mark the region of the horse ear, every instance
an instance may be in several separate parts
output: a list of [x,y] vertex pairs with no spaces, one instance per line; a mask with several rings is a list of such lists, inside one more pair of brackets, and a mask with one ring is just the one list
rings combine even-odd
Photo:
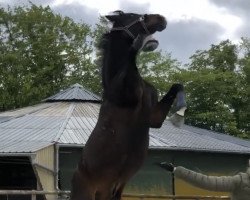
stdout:
[[119,16],[115,15],[106,15],[105,18],[106,18],[110,21],[113,22],[117,21],[117,20]]
[[124,13],[124,12],[120,10],[117,10],[112,12],[118,15],[123,15]]

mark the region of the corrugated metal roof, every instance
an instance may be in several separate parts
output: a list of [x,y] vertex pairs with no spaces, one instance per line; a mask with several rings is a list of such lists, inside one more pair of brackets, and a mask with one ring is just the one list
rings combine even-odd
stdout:
[[184,125],[183,128],[189,131],[202,135],[209,135],[210,137],[224,141],[227,141],[231,143],[236,144],[250,148],[250,141],[248,140],[242,140],[242,139],[225,134],[212,131],[192,126]]
[[[99,104],[94,104],[100,102],[100,98],[91,92],[87,90],[82,86],[78,84],[75,84],[70,87],[46,99],[44,103],[15,110],[0,113],[0,153],[30,153],[50,145],[55,142],[71,144],[79,144],[79,140],[84,145],[95,124],[99,108]],[[91,123],[89,118],[94,118],[95,121]],[[73,127],[77,125],[78,123],[78,127]]]
[[[55,142],[59,143],[76,144],[85,144],[86,141],[90,133],[93,129],[95,125],[100,105],[95,103],[87,102],[55,102],[53,103],[44,103],[43,106],[39,105],[36,107],[39,109],[26,109],[26,112],[18,110],[11,113],[10,119],[4,122],[0,123],[0,152],[5,153],[17,152],[21,153],[28,152],[33,152],[50,145]],[[16,112],[20,114],[19,116]]]
[[100,102],[101,100],[101,98],[83,87],[82,85],[78,84],[74,84],[74,85],[44,100],[48,102],[57,101],[85,101]]
[[32,141],[27,141],[23,140],[25,141],[11,141],[7,143],[5,142],[7,141],[0,141],[0,153],[32,153],[39,150],[44,148],[53,144],[54,143]]
[[[166,149],[179,150],[204,151],[213,152],[226,152],[243,153],[250,154],[250,148],[245,145],[241,145],[244,143],[250,145],[250,141],[237,138],[230,136],[230,140],[226,137],[221,138],[217,135],[222,135],[221,134],[206,130],[201,130],[200,132],[196,131],[192,131],[193,129],[192,127],[185,125],[181,128],[176,127],[172,125],[169,121],[165,121],[161,129],[151,129],[150,131],[151,135],[155,135],[171,145],[162,147]],[[233,139],[237,141],[241,141],[242,144],[234,142]]]
[[[0,113],[0,153],[31,153],[57,142],[62,145],[84,145],[87,140],[97,121],[100,105],[94,101],[81,101],[77,100],[64,96],[62,101],[58,101],[60,95],[70,94],[74,93],[76,87],[69,87],[72,89],[66,89],[68,92],[62,92],[52,97],[58,100],[47,102],[17,110]],[[211,152],[226,152],[250,154],[250,141],[220,134],[210,131],[196,128],[185,125],[181,128],[174,127],[170,122],[166,121],[163,125],[161,129],[150,129],[150,148],[173,150],[204,151]],[[63,101],[68,98],[72,100],[69,101]]]
[[5,116],[0,116],[0,123],[3,122],[8,121],[10,118],[11,117]]

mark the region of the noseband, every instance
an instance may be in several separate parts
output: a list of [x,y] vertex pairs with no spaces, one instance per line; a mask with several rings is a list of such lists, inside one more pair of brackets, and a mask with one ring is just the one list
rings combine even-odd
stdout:
[[124,31],[133,39],[134,39],[138,36],[136,36],[128,29],[130,28],[134,25],[138,23],[140,23],[145,31],[146,33],[146,34],[150,35],[150,33],[146,25],[144,20],[144,16],[141,16],[140,18],[129,24],[123,27],[116,27],[111,29],[110,31]]

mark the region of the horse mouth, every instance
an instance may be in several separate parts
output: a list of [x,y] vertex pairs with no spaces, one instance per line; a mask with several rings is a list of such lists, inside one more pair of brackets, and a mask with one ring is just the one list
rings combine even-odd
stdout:
[[153,51],[158,47],[159,43],[158,41],[154,39],[149,39],[151,40],[146,41],[142,48],[142,51],[147,52]]

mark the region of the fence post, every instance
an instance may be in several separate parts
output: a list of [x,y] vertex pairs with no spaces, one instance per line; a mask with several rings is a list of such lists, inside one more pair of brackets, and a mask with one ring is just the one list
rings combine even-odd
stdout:
[[36,200],[36,194],[31,194],[31,200]]

